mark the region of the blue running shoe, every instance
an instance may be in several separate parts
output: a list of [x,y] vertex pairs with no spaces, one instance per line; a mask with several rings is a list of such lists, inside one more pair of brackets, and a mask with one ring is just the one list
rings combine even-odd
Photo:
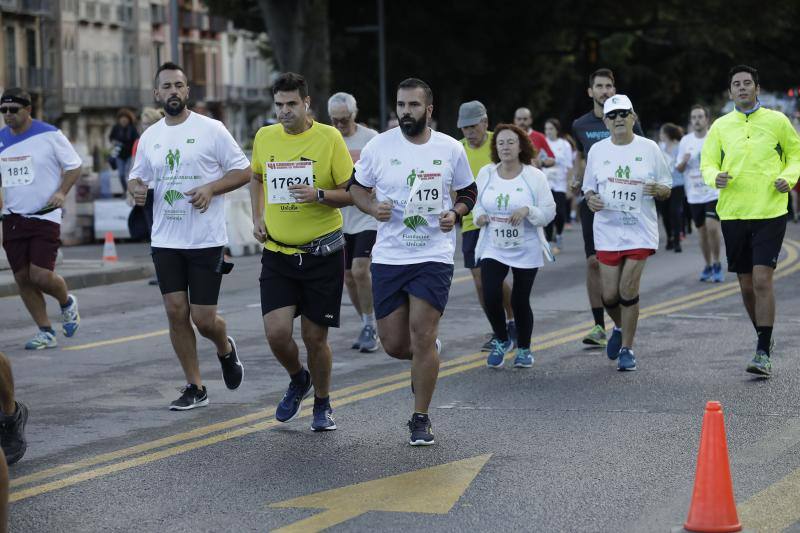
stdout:
[[700,276],[699,281],[704,282],[711,282],[712,280],[713,270],[712,266],[708,265],[706,266],[705,266]]
[[513,344],[511,340],[508,340],[504,342],[498,339],[493,339],[492,349],[487,358],[487,366],[491,368],[502,368],[504,363],[504,358],[507,352],[512,348]]
[[713,282],[720,283],[724,281],[725,275],[723,271],[720,263],[715,263],[712,267],[713,271],[712,276]]
[[72,337],[80,326],[80,316],[78,310],[77,300],[74,295],[70,294],[68,296],[68,302],[67,306],[61,309],[62,319],[62,328],[63,334],[67,337]]
[[54,332],[45,331],[39,330],[33,338],[25,344],[25,350],[39,350],[43,349],[54,348],[58,346],[57,340]]
[[321,406],[314,405],[313,412],[313,420],[311,425],[311,429],[316,432],[337,430],[337,427],[335,421],[332,415],[333,411],[329,403]]
[[304,369],[305,378],[305,385],[296,384],[294,381],[291,382],[283,398],[277,407],[275,416],[276,420],[286,423],[297,417],[300,413],[302,401],[310,394],[312,386],[311,377],[310,373]]
[[516,354],[513,365],[516,368],[531,368],[534,362],[534,358],[530,349],[518,348]]
[[632,350],[628,348],[621,348],[619,352],[618,371],[634,371],[637,369],[636,364],[636,360],[634,354]]
[[616,360],[620,356],[621,342],[622,342],[621,335],[622,332],[620,328],[614,327],[611,335],[607,343],[606,349],[608,358],[612,360]]

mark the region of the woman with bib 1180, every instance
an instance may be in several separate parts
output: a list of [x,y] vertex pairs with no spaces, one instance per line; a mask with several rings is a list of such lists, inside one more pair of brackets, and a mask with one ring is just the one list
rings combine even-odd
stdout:
[[511,302],[518,329],[517,349],[514,366],[518,368],[530,368],[534,362],[530,347],[533,324],[533,314],[530,304],[530,295],[537,271],[543,264],[543,250],[550,261],[554,259],[541,229],[554,218],[556,208],[546,175],[531,165],[534,154],[533,146],[524,131],[513,125],[501,124],[496,127],[491,141],[491,158],[494,163],[483,167],[477,175],[478,199],[473,211],[473,219],[481,231],[476,250],[476,257],[480,262],[485,308],[495,335],[487,361],[489,368],[502,368],[506,354],[514,345],[508,337],[502,300],[502,285],[510,267],[514,275]]

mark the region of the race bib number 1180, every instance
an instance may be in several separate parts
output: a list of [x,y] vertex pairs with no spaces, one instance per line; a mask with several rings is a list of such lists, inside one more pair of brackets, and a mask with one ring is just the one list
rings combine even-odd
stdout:
[[515,226],[511,224],[509,217],[491,216],[490,219],[489,229],[493,245],[497,248],[504,249],[518,248],[523,244],[525,236],[525,231],[524,222]]

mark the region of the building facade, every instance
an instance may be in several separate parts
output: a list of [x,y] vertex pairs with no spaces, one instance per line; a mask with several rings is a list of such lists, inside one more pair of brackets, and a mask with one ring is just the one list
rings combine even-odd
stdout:
[[109,147],[108,134],[120,109],[126,108],[138,113],[144,107],[153,105],[153,73],[164,61],[175,61],[183,66],[189,79],[192,103],[202,102],[214,117],[223,121],[241,144],[247,144],[270,112],[272,67],[262,52],[268,44],[265,35],[235,29],[227,19],[209,14],[200,0],[180,0],[178,22],[179,58],[171,57],[171,39],[170,0],[0,0],[0,26],[3,30],[0,58],[0,87],[22,86],[32,92],[36,116],[59,126],[74,143],[86,146],[93,157],[96,171],[104,164]]

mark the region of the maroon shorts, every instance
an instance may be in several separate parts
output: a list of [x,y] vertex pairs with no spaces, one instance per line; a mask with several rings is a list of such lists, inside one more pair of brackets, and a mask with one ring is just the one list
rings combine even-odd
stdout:
[[57,253],[61,244],[60,237],[60,224],[51,221],[17,215],[5,215],[2,220],[3,238],[3,245],[10,265],[13,272],[17,272],[31,264],[54,272]]
[[629,258],[635,260],[645,260],[656,251],[652,249],[640,248],[636,249],[617,251],[602,251],[598,250],[596,253],[597,260],[602,264],[609,266],[619,266],[622,262],[624,258]]

